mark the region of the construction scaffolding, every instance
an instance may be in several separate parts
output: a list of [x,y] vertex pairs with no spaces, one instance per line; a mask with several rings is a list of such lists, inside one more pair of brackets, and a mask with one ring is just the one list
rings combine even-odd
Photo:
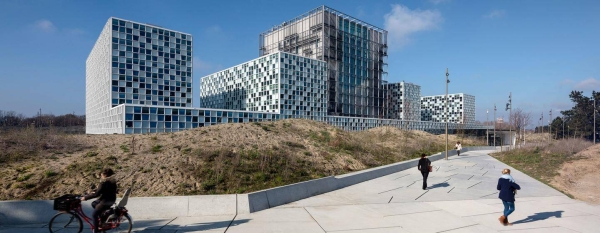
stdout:
[[300,16],[273,27],[259,36],[259,55],[261,56],[279,51],[287,52],[324,61],[328,63],[328,115],[335,116],[366,117],[375,118],[388,118],[388,112],[387,89],[384,83],[387,79],[387,31],[374,26],[325,6],[321,6]]

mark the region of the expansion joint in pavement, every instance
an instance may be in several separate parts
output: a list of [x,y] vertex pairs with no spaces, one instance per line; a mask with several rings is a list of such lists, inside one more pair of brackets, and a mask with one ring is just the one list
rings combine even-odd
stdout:
[[418,197],[414,200],[417,200],[425,194],[431,190],[428,190],[426,191]]
[[477,185],[483,182],[481,181],[477,182],[479,183],[473,184],[473,185],[468,187],[467,189],[468,189]]
[[319,223],[305,207],[303,209],[307,212],[312,219],[316,222],[323,231],[324,233],[328,232],[324,230],[324,229]]
[[436,233],[447,232],[456,230],[465,228],[475,226],[480,224],[471,224],[473,225],[469,225],[461,227],[450,229],[436,232]]

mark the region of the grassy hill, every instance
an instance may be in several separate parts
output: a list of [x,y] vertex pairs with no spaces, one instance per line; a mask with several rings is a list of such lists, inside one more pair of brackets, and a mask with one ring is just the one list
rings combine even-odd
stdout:
[[[0,134],[0,196],[0,200],[29,199],[51,199],[66,193],[82,193],[98,182],[98,173],[105,167],[113,168],[122,188],[136,182],[132,196],[157,196],[244,193],[282,185],[384,165],[418,157],[421,153],[434,154],[444,150],[445,135],[433,135],[420,131],[404,131],[391,127],[383,127],[361,132],[347,132],[319,122],[299,119],[271,122],[226,124],[194,129],[182,132],[139,135],[66,135],[49,130],[39,131],[31,129],[5,131]],[[485,144],[485,142],[458,138],[450,134],[450,142],[461,141],[464,146]]]

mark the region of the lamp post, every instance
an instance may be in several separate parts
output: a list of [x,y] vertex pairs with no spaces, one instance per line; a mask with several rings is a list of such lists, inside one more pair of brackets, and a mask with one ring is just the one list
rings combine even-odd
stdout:
[[549,121],[549,131],[548,142],[550,145],[551,137],[551,129],[552,113],[552,108],[549,113],[549,118],[548,123]]
[[494,120],[493,118],[494,123],[494,127],[493,131],[494,135],[494,139],[493,142],[495,148],[496,146],[496,113],[497,107],[496,109],[496,104],[494,104]]
[[448,69],[447,67],[446,74],[446,99],[445,103],[446,107],[446,111],[445,113],[446,117],[445,121],[446,121],[445,131],[446,135],[446,148],[445,159],[448,160],[448,120],[449,116],[448,101],[448,83],[450,82]]
[[509,149],[511,148],[513,140],[512,139],[512,124],[511,126],[512,120],[511,121],[512,115],[512,92],[510,92],[509,96],[509,100],[507,104],[506,105],[506,111],[510,110],[509,113],[509,138],[510,140],[509,145]]
[[[489,145],[489,130],[487,126],[486,128],[486,141],[488,147]],[[489,122],[489,110],[486,110],[486,121]]]

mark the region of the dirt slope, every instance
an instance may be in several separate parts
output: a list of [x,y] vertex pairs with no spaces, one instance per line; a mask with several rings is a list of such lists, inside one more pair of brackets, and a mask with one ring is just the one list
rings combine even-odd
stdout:
[[558,188],[566,191],[578,199],[591,203],[600,204],[600,144],[590,147],[574,155],[582,157],[580,159],[568,162],[562,165],[559,171],[559,175],[555,177],[551,183]]
[[[390,127],[383,127],[361,132],[347,132],[322,123],[307,120],[295,119],[272,122],[228,124],[199,128],[182,132],[140,135],[63,135],[50,132],[39,132],[32,129],[0,133],[0,200],[27,199],[51,199],[66,193],[81,193],[89,191],[91,186],[98,182],[97,175],[102,168],[109,167],[115,169],[121,188],[136,182],[132,196],[158,196],[204,194],[242,193],[388,164],[417,157],[421,153],[432,154],[444,150],[445,135],[433,135],[419,131],[403,131]],[[464,146],[485,144],[485,142],[459,138],[451,134],[450,142],[461,141]]]

